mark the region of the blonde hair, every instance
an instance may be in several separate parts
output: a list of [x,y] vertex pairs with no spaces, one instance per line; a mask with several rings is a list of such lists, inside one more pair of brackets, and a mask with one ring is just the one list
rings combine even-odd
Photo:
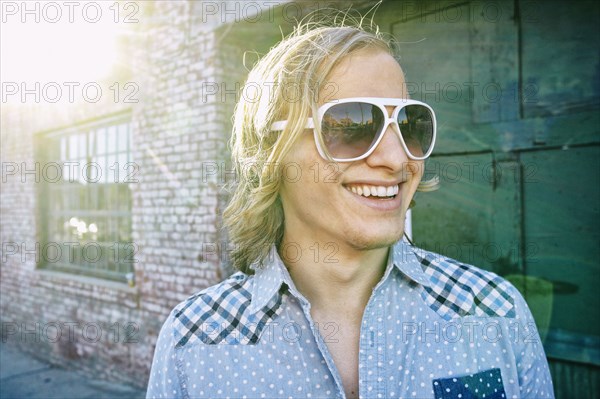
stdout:
[[[228,231],[232,247],[231,256],[234,267],[246,273],[252,273],[252,268],[260,267],[273,244],[279,245],[283,235],[284,215],[279,196],[282,172],[283,160],[305,128],[305,122],[309,116],[316,114],[321,90],[326,87],[325,79],[336,65],[346,56],[362,49],[369,48],[379,49],[393,55],[392,43],[371,25],[369,31],[362,27],[362,19],[349,27],[345,18],[340,25],[332,27],[314,23],[300,24],[292,34],[273,47],[250,71],[246,85],[259,88],[254,96],[241,96],[235,110],[232,135],[230,143],[234,167],[238,177],[230,203],[224,212],[224,223]],[[279,120],[288,120],[285,130],[275,132],[270,129],[273,122]],[[430,191],[431,182],[422,182],[428,184],[422,188]],[[293,88],[294,97],[289,96]]]

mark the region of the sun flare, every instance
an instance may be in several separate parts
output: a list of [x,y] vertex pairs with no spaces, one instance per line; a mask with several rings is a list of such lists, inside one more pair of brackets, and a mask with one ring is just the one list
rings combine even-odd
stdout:
[[84,2],[82,7],[72,9],[58,8],[47,8],[43,2],[22,3],[18,2],[2,2],[1,53],[1,81],[6,82],[28,83],[39,82],[43,84],[49,82],[82,82],[96,81],[107,75],[117,60],[117,51],[116,42],[121,24],[114,20],[110,2],[93,2],[95,6],[86,8]]

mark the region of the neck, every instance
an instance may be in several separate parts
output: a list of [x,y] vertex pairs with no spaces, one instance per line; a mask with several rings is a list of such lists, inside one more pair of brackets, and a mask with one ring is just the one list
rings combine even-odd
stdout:
[[358,250],[345,246],[308,240],[292,240],[284,235],[280,248],[280,256],[288,269],[296,287],[309,301],[313,310],[324,313],[351,312],[357,311],[361,315],[371,295],[373,289],[382,277],[386,266],[389,247],[379,248],[371,250]]

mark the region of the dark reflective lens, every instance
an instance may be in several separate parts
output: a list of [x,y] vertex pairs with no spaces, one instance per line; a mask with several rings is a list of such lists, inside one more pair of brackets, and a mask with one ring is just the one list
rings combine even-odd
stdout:
[[[326,149],[333,158],[348,159],[359,157],[369,151],[382,133],[382,129],[385,119],[380,107],[367,103],[354,102],[338,104],[328,109],[323,117],[321,128]],[[423,157],[429,150],[433,141],[433,116],[430,110],[424,106],[416,104],[417,105],[408,105],[400,109],[397,120],[402,136],[411,155],[417,157]]]
[[409,105],[404,107],[399,111],[398,118],[398,122],[402,136],[410,153],[414,156],[421,157],[425,155],[429,150],[432,144],[433,138],[433,118],[429,109],[421,105]]
[[377,139],[384,119],[382,112],[377,106],[371,104],[355,102],[356,103],[345,103],[335,105],[327,110],[323,117],[322,128],[323,140],[328,151],[332,157],[342,159],[349,159],[361,156],[367,152]]

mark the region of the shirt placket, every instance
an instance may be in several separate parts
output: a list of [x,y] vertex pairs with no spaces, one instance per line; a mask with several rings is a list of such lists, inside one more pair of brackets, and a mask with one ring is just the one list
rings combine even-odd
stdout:
[[306,302],[300,300],[301,307],[308,322],[316,342],[319,350],[325,361],[329,371],[334,380],[337,392],[336,393],[336,397],[345,399],[346,398],[341,378],[333,361],[333,359],[325,343],[322,338],[317,326],[314,323],[310,314],[310,305]]
[[359,389],[360,397],[369,398],[386,398],[386,392],[384,371],[385,359],[385,338],[383,320],[383,311],[382,300],[377,294],[378,290],[376,289],[369,301],[364,312],[360,336],[359,359]]

